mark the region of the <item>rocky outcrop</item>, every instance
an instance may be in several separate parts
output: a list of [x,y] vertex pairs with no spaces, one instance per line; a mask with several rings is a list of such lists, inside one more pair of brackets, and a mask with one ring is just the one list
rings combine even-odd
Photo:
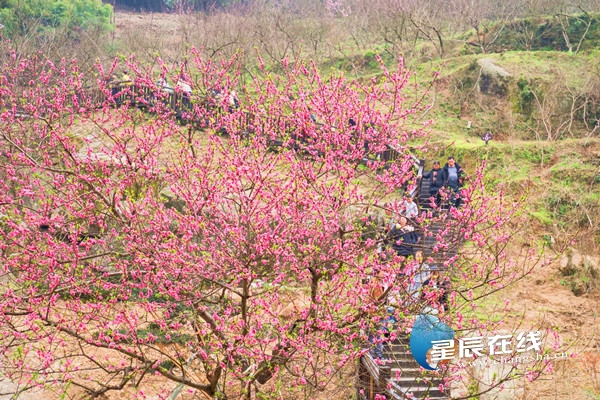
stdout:
[[506,97],[508,93],[509,83],[512,76],[505,70],[501,67],[497,66],[492,59],[485,58],[477,60],[477,64],[480,69],[480,74],[478,82],[478,88],[481,93],[488,95],[492,95],[500,97]]
[[558,270],[562,276],[562,282],[569,285],[572,291],[576,296],[580,296],[593,290],[600,288],[600,258],[582,254],[575,249],[569,248],[561,258]]

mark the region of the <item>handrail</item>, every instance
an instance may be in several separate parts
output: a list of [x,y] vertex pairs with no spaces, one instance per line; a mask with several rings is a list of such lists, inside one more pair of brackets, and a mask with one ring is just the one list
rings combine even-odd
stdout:
[[[118,105],[122,104],[128,101],[134,102],[140,106],[146,106],[153,105],[157,99],[152,91],[150,86],[136,84],[135,82],[121,83],[107,87],[111,92],[111,99]],[[167,105],[176,112],[178,118],[184,118],[184,113],[192,110],[191,97],[194,93],[184,92],[179,93],[173,89],[169,90],[165,90],[158,86],[163,94],[162,102]],[[395,161],[402,152],[393,146],[388,145],[387,149],[375,154],[376,159],[387,164]],[[256,117],[250,113],[244,110],[244,116],[240,117],[240,130],[246,135],[253,133],[250,127]],[[299,147],[297,142],[303,143],[303,138],[292,133],[290,137],[295,142],[291,145],[295,148]],[[211,106],[210,96],[206,96],[201,102],[204,108],[208,110]],[[282,139],[279,138],[272,141],[271,146],[280,147],[284,144]],[[417,156],[411,155],[414,161],[414,165],[420,165]],[[369,161],[369,157],[364,157],[359,161],[364,163]],[[322,127],[326,125],[319,122],[315,122],[316,127]],[[286,126],[283,131],[288,132],[290,127]],[[337,129],[337,126],[332,126],[332,129]]]
[[413,159],[415,163],[413,165],[417,166],[418,168],[416,177],[417,179],[417,183],[413,189],[409,192],[409,196],[413,198],[420,193],[421,189],[422,175],[423,175],[424,167],[425,164],[423,160],[418,159],[414,154],[410,154]]

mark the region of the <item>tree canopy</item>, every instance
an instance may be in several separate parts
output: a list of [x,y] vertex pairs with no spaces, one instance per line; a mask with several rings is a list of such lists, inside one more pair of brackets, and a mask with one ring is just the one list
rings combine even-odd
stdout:
[[97,29],[104,31],[111,30],[112,5],[103,4],[101,0],[1,0],[0,5],[0,21],[8,37],[12,38],[34,34],[43,36],[55,30],[60,29],[76,32],[80,30]]
[[[197,10],[208,11],[213,8],[218,7],[223,7],[228,5],[237,3],[239,1],[233,0],[183,0],[185,1],[177,0],[117,0],[114,4],[123,5],[138,10],[158,12],[176,9],[179,7],[183,7],[192,10]],[[241,0],[240,3],[244,4],[245,0]]]
[[[476,314],[475,302],[531,272],[536,260],[534,247],[520,247],[524,255],[506,251],[508,244],[518,238],[521,204],[485,194],[481,170],[462,192],[463,207],[438,216],[423,213],[416,221],[423,237],[437,235],[436,253],[469,239],[470,249],[442,262],[448,273],[448,311],[440,305],[441,292],[430,291],[417,300],[409,291],[421,261],[393,253],[378,254],[382,238],[371,233],[370,215],[384,209],[398,214],[400,202],[383,202],[414,178],[413,156],[407,142],[426,135],[424,124],[415,119],[425,107],[412,93],[408,73],[400,64],[397,72],[384,69],[377,81],[351,82],[341,76],[322,77],[314,67],[282,60],[282,74],[274,76],[261,65],[248,85],[241,86],[241,108],[231,107],[230,97],[239,83],[240,66],[236,59],[217,64],[195,52],[186,72],[161,70],[168,81],[186,80],[194,93],[173,89],[182,101],[174,108],[166,103],[167,94],[153,83],[157,77],[132,62],[122,65],[116,60],[108,71],[98,64],[93,76],[81,74],[75,62],[58,64],[38,57],[9,61],[2,72],[0,151],[0,263],[4,282],[0,299],[0,354],[5,373],[24,390],[48,386],[60,392],[82,391],[93,398],[113,390],[135,390],[130,396],[144,397],[151,391],[166,399],[184,389],[216,398],[250,398],[254,392],[265,398],[298,398],[327,390],[333,399],[347,392],[355,360],[369,349],[369,333],[376,332],[390,312],[397,322],[391,338],[406,334],[423,306],[438,310],[443,321],[464,331],[493,330],[497,323]],[[111,75],[124,67],[134,82],[120,87],[108,86]],[[388,165],[376,155],[391,147],[399,156]],[[374,296],[374,281],[387,288]],[[431,220],[442,224],[442,230],[429,229]],[[460,375],[450,370],[445,385]],[[116,105],[115,96],[127,99]]]

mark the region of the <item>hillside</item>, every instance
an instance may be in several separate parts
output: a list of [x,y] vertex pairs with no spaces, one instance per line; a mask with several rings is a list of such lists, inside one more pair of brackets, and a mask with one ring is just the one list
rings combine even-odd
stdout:
[[[597,127],[600,111],[598,92],[600,85],[600,58],[594,45],[576,54],[541,47],[527,51],[503,46],[495,53],[471,54],[459,46],[443,59],[410,57],[405,60],[422,88],[426,88],[434,82],[428,95],[432,107],[422,120],[432,119],[429,153],[422,156],[430,161],[454,155],[469,172],[486,159],[486,176],[490,189],[501,183],[511,196],[528,196],[530,228],[539,241],[551,249],[556,242],[570,240],[584,254],[596,254],[600,241],[600,140]],[[571,351],[577,357],[555,365],[555,374],[523,387],[504,398],[521,398],[594,399],[600,392],[600,359],[597,355],[598,341],[594,338],[600,285],[599,260],[579,255],[565,257],[548,268],[538,272],[483,308],[495,308],[494,302],[511,301],[511,311],[517,320],[522,316],[525,326],[540,326],[561,331],[561,342],[572,344]],[[165,48],[182,48],[185,20],[171,15],[117,13],[116,40],[143,50]],[[394,59],[385,46],[376,46],[371,50],[361,51],[349,45],[346,54],[321,54],[320,63],[322,69],[366,79],[377,76],[376,53],[391,64]],[[487,146],[480,138],[487,131],[494,137]],[[169,53],[172,61],[178,58],[174,53]],[[428,54],[429,48],[425,43],[423,53]],[[510,42],[510,34],[501,40]]]
[[[463,21],[452,26],[441,25],[458,14],[451,14],[446,3],[437,12],[449,14],[436,21],[427,19],[431,14],[417,14],[389,8],[389,4],[359,0],[353,2],[250,2],[248,9],[235,2],[230,7],[214,8],[205,13],[195,13],[182,7],[170,14],[133,13],[121,11],[114,14],[115,30],[95,38],[88,34],[58,47],[49,46],[54,52],[49,56],[68,59],[76,53],[84,78],[93,77],[94,84],[109,81],[97,78],[112,67],[115,75],[104,89],[114,97],[102,96],[107,101],[101,113],[91,113],[93,118],[104,119],[79,123],[73,117],[65,131],[75,136],[76,147],[89,143],[77,150],[77,155],[92,155],[92,149],[102,145],[90,135],[96,126],[109,144],[122,135],[124,156],[115,156],[110,159],[128,161],[127,167],[107,169],[93,176],[104,177],[113,203],[105,209],[118,215],[110,230],[112,248],[98,257],[116,257],[98,264],[98,273],[89,273],[103,284],[95,285],[83,284],[82,310],[78,315],[111,319],[110,313],[87,312],[87,306],[95,301],[111,310],[111,302],[135,315],[139,303],[159,307],[169,304],[164,318],[155,312],[151,317],[134,318],[143,322],[130,330],[133,334],[144,333],[142,339],[152,341],[150,334],[164,340],[168,347],[159,347],[160,353],[175,349],[166,364],[155,362],[169,375],[173,370],[184,375],[208,340],[235,340],[231,346],[215,345],[214,349],[238,350],[241,339],[248,335],[246,322],[237,323],[247,317],[247,299],[281,289],[285,292],[289,289],[280,279],[290,279],[290,288],[298,284],[297,297],[315,303],[314,310],[338,312],[357,311],[375,327],[390,323],[390,317],[401,312],[403,320],[409,321],[420,313],[433,313],[432,309],[442,304],[440,288],[450,287],[452,298],[443,300],[443,305],[434,312],[451,323],[458,337],[496,335],[541,330],[547,341],[543,344],[545,353],[566,352],[567,356],[549,365],[540,379],[526,372],[537,373],[540,365],[521,365],[506,383],[504,392],[488,391],[486,385],[507,372],[504,365],[497,368],[468,366],[453,375],[464,379],[453,382],[452,394],[455,398],[502,399],[600,399],[600,343],[596,335],[600,280],[600,173],[600,20],[596,14],[569,10],[569,15],[551,14],[547,17],[498,18],[499,23],[482,17],[474,26]],[[261,227],[246,234],[238,233],[258,220],[268,229],[278,228],[272,221],[290,210],[311,211],[318,208],[324,197],[315,195],[320,201],[306,204],[307,196],[296,196],[293,201],[281,198],[286,191],[277,187],[292,175],[286,163],[298,163],[311,168],[320,166],[311,156],[308,163],[298,156],[300,147],[273,152],[275,146],[253,148],[251,140],[264,140],[264,132],[282,132],[276,139],[282,147],[288,134],[297,141],[297,132],[308,124],[315,128],[316,137],[349,133],[348,140],[356,148],[349,171],[368,174],[368,180],[347,179],[342,186],[347,191],[347,182],[351,182],[360,198],[357,204],[373,202],[355,218],[359,226],[372,224],[379,227],[367,232],[377,238],[366,243],[364,235],[355,241],[357,256],[347,256],[348,262],[336,261],[342,257],[332,258],[331,265],[351,278],[338,279],[322,257],[314,270],[287,258],[283,262],[257,261],[250,249],[264,238],[280,235],[259,235]],[[457,259],[450,263],[446,252],[444,260],[427,259],[428,265],[445,272],[440,278],[429,276],[429,286],[435,287],[435,294],[420,285],[417,292],[401,287],[398,281],[417,282],[406,270],[416,263],[413,275],[420,267],[419,281],[432,270],[415,257],[397,258],[391,263],[386,248],[393,242],[386,230],[396,225],[389,203],[402,199],[400,184],[384,192],[370,189],[371,182],[397,178],[413,167],[412,155],[406,154],[406,161],[372,171],[355,160],[364,160],[363,144],[377,143],[376,133],[388,132],[395,141],[386,143],[387,148],[408,145],[408,149],[427,162],[426,169],[431,168],[433,160],[439,160],[444,164],[449,156],[454,156],[470,177],[467,181],[477,199],[466,206],[446,213],[435,211],[412,223],[425,234],[411,243],[427,248],[458,248]],[[262,395],[251,395],[252,389],[242,384],[235,398],[293,398],[333,399],[337,396],[356,400],[356,364],[354,359],[330,377],[330,369],[316,371],[315,376],[336,386],[332,392],[294,379],[296,373],[290,368],[283,372],[283,378],[255,390]],[[97,398],[114,399],[130,396],[138,398],[202,398],[192,391],[179,393],[185,385],[183,380],[163,380],[157,375],[151,378],[146,394],[131,380],[130,369],[122,363],[123,382],[105,393],[95,392]],[[78,276],[79,260],[69,261],[73,250],[92,243],[85,249],[91,251],[99,235],[66,235],[64,230],[49,236],[46,231],[51,226],[45,221],[31,223],[33,234],[48,240],[48,246],[56,245],[64,254],[56,264],[65,266],[67,280]],[[17,281],[24,276],[18,272],[23,265],[37,273],[43,270],[46,261],[57,255],[43,247],[37,238],[26,244],[40,248],[31,250],[25,245],[15,248],[0,245],[0,253]],[[295,330],[299,320],[288,328],[278,331],[282,340],[262,346],[261,350],[270,357],[255,363],[234,361],[242,376],[258,388],[253,371],[263,369],[269,374],[284,366],[270,361],[281,359],[289,347],[279,345],[299,337]],[[253,198],[255,176],[261,176],[273,168],[269,179],[260,179],[274,207],[265,209],[264,218],[251,213],[257,207],[241,207],[233,219],[227,214],[234,206],[224,207],[226,214],[205,208],[215,207],[219,199],[237,199],[231,188],[239,188],[241,199]],[[337,227],[333,223],[344,211],[316,218],[315,240],[311,239],[310,248],[317,258],[325,248],[348,249],[351,242],[344,237],[343,226],[354,226],[341,221]],[[277,316],[268,307],[289,310],[292,315],[301,311],[294,306],[295,296],[271,297],[250,309],[256,313],[259,324],[265,326],[274,322],[263,322],[264,315]],[[294,228],[281,237],[281,242],[263,248],[275,253],[293,247],[294,240],[305,235],[297,230],[311,224],[311,217],[302,216],[289,225]],[[220,397],[219,381],[227,382],[227,376],[219,376],[223,364],[219,358],[206,356],[203,369],[211,386],[210,397]],[[282,60],[313,63],[322,75],[306,73],[306,84],[302,71],[287,83],[277,80],[285,75]],[[363,113],[365,100],[370,97],[356,82],[368,83],[383,89],[380,96],[393,98],[391,105],[375,103],[373,113]],[[173,169],[182,168],[176,179],[194,178],[193,184],[165,179],[166,190],[157,190],[163,160],[171,150],[175,161],[163,170],[170,175]],[[165,84],[159,84],[153,95],[148,95],[148,84],[138,85],[132,82],[146,73],[153,81],[162,75],[172,85],[168,96]],[[384,276],[392,282],[383,287],[405,290],[391,295],[375,295],[375,286],[384,275],[379,264],[387,268],[398,268]],[[355,325],[353,334],[371,337],[356,347],[358,358],[360,351],[373,347],[372,327]],[[138,179],[143,173],[147,155],[137,151],[146,145],[158,154],[155,165],[161,165]],[[397,110],[422,97],[424,107],[414,109],[415,120],[398,118]],[[397,68],[400,55],[410,75],[407,81],[399,75],[382,73],[380,62],[389,68]],[[246,180],[244,172],[253,170],[233,163],[231,169],[224,160],[239,157],[240,164],[256,159],[256,174]],[[108,323],[90,336],[123,335],[121,326]],[[129,203],[136,223],[127,225],[117,201]],[[222,233],[240,215],[248,221],[235,235]],[[317,295],[318,290],[338,280],[348,287],[342,291],[330,290],[323,296]],[[200,98],[207,107],[194,109],[201,118],[187,119],[183,111],[192,104],[199,104]],[[389,308],[393,295],[403,303],[416,295],[415,307],[402,311],[398,303]],[[323,190],[332,204],[343,203],[328,181]],[[102,281],[115,265],[122,266],[123,279]],[[19,254],[21,247],[42,260],[21,262],[13,254]],[[197,154],[206,155],[207,172],[200,174],[195,161]],[[200,48],[211,62],[194,61],[192,48]],[[90,201],[82,202],[92,212],[102,211],[105,203]],[[128,90],[141,87],[147,96],[134,102]],[[413,325],[390,324],[402,335],[409,335]],[[142,249],[137,257],[122,250],[128,242]],[[45,288],[45,277],[31,276],[31,286]],[[108,289],[119,292],[133,284],[136,289],[124,297],[114,295]],[[157,137],[167,138],[171,135],[185,140],[164,141],[165,146],[151,142]],[[350,305],[322,306],[324,300],[351,301]],[[381,123],[373,122],[381,110],[391,114],[391,118]],[[298,357],[297,368],[306,368],[313,356]],[[27,51],[20,47],[13,53],[5,52],[16,62]],[[232,57],[240,63],[234,79],[231,66],[237,63],[218,63]],[[314,88],[316,82],[326,87],[315,92],[298,90],[305,84]],[[171,205],[177,203],[179,207],[162,206],[166,193],[176,197]],[[222,284],[221,279],[234,271],[238,264],[244,264],[228,283]],[[97,354],[108,359],[113,343],[99,349]],[[171,287],[178,284],[189,285],[193,290],[185,289],[183,297]],[[133,163],[129,157],[128,142],[141,159]],[[198,259],[179,260],[193,254],[204,245],[215,246],[198,252]],[[313,274],[311,284],[297,277],[307,270]],[[347,361],[345,336],[337,353]],[[170,247],[168,252],[158,253],[167,246],[161,240],[172,243],[182,243],[181,247]],[[375,267],[362,270],[363,265],[354,260],[374,261]],[[81,257],[83,270],[94,263],[85,254]],[[110,192],[112,186],[128,185],[129,181],[132,189]],[[358,94],[348,98],[335,95],[345,90],[354,91]],[[77,214],[77,229],[84,229],[79,220],[90,219],[84,214]],[[23,80],[24,87],[29,88],[42,79]],[[326,178],[335,177],[344,171],[336,166]],[[197,300],[205,301],[208,312],[197,309]],[[186,188],[206,184],[202,191],[188,192]],[[65,202],[67,208],[78,205],[79,192],[73,201]],[[398,141],[398,133],[410,132],[407,141]],[[60,300],[67,302],[80,299],[71,293]],[[421,224],[437,226],[430,236]],[[207,99],[221,102],[221,107],[209,107]],[[55,93],[46,96],[50,105],[56,105]],[[330,239],[339,237],[341,246],[328,245]],[[256,196],[259,209],[270,202]],[[239,254],[229,249],[244,244],[248,243]],[[162,215],[160,225],[150,218],[155,213]],[[186,350],[177,340],[190,337]],[[140,383],[153,363],[143,360],[148,365],[140,377]],[[312,312],[306,308],[301,319],[304,323]],[[377,317],[364,305],[372,301]],[[371,146],[372,160],[382,155]],[[188,89],[172,89],[183,80]],[[165,95],[167,108],[155,101]],[[483,141],[482,136],[489,133],[493,138],[488,143]],[[190,349],[194,352],[187,360],[181,355]],[[13,120],[7,126],[29,126]],[[146,201],[139,188],[149,188]],[[82,395],[84,389],[76,388],[72,396]],[[230,133],[244,131],[243,140]],[[26,37],[21,44],[36,47]],[[281,164],[269,161],[288,156]],[[60,186],[56,191],[56,197],[67,190]],[[286,270],[290,265],[299,267],[290,274]],[[119,116],[123,121],[112,122],[111,115]],[[205,286],[213,291],[203,299]],[[23,157],[35,158],[27,148]],[[117,175],[130,167],[131,175]],[[112,143],[109,150],[97,151],[106,155],[113,151]],[[4,170],[12,173],[13,167],[8,162]],[[349,230],[359,235],[366,232],[355,228]],[[240,263],[247,253],[252,261]],[[392,91],[399,81],[403,90]],[[238,297],[243,306],[234,310]],[[6,151],[2,160],[6,161],[12,155]],[[478,170],[482,171],[483,180],[477,181]],[[134,280],[127,275],[138,269]],[[174,107],[179,107],[176,119],[172,111]],[[38,83],[37,89],[52,87]],[[207,334],[199,333],[207,323]],[[264,119],[258,119],[262,113],[270,114]],[[57,156],[58,163],[69,158]],[[435,244],[424,241],[436,237]],[[356,11],[359,6],[363,7],[363,15]],[[349,80],[332,79],[342,75]],[[400,174],[393,173],[401,163]],[[15,349],[14,358],[19,359],[19,351]],[[256,266],[257,274],[252,275],[252,266]],[[146,283],[150,285],[146,290],[139,287]],[[251,81],[257,86],[247,90]],[[254,135],[257,125],[262,133]],[[273,165],[266,169],[265,159]],[[89,360],[96,364],[95,353]],[[81,238],[77,246],[72,238]],[[217,159],[209,159],[211,154],[217,154]],[[222,326],[211,323],[216,318]],[[315,341],[318,348],[325,341]],[[344,149],[342,157],[348,156],[348,151]],[[237,183],[228,186],[227,179]],[[277,268],[282,268],[282,273],[275,274]],[[302,172],[302,179],[311,175]],[[340,127],[347,121],[350,127]],[[429,134],[421,136],[423,128]],[[337,144],[326,149],[338,149]],[[250,190],[244,185],[251,181]],[[47,323],[50,330],[56,325]],[[200,343],[194,348],[189,343]],[[488,354],[493,354],[492,343]],[[396,80],[390,84],[390,75]],[[265,113],[264,105],[271,107]],[[127,137],[132,131],[136,137]],[[189,228],[189,234],[180,233]],[[250,271],[249,279],[243,274]],[[170,329],[177,333],[171,337]]]
[[[520,52],[496,54],[459,56],[417,69],[417,74],[431,74],[432,70],[441,71],[430,96],[434,105],[430,115],[434,119],[432,143],[441,150],[435,155],[441,157],[454,154],[468,165],[476,165],[477,160],[486,159],[488,163],[488,177],[491,184],[505,182],[515,195],[526,188],[531,200],[531,215],[541,236],[548,235],[559,236],[565,232],[573,233],[578,232],[589,239],[577,243],[581,248],[592,251],[596,249],[600,238],[599,202],[600,180],[597,171],[600,164],[600,142],[597,137],[598,113],[595,88],[599,79],[599,60],[595,53],[571,54],[544,51]],[[487,131],[494,136],[487,147],[480,137]],[[501,70],[503,76],[493,75]]]
[[[532,215],[541,235],[559,235],[561,230],[581,232],[592,239],[579,244],[584,249],[594,250],[600,241],[598,185],[600,181],[596,169],[599,164],[598,141],[600,113],[600,58],[593,46],[597,22],[594,18],[585,44],[589,50],[573,54],[567,52],[543,50],[527,51],[505,49],[502,53],[464,54],[459,45],[454,50],[455,55],[433,60],[425,56],[407,58],[408,66],[423,89],[429,87],[433,74],[439,74],[429,94],[429,100],[433,107],[422,119],[433,119],[431,142],[441,150],[427,155],[432,158],[454,154],[468,166],[475,166],[480,159],[487,159],[490,183],[505,182],[514,189],[525,182],[528,186],[533,208]],[[109,46],[120,54],[135,53],[138,59],[151,59],[159,53],[166,62],[179,65],[186,41],[205,47],[210,56],[213,44],[202,36],[210,35],[212,27],[227,17],[217,15],[204,19],[191,15],[120,13],[116,14],[116,32]],[[378,71],[376,53],[392,66],[394,59],[385,45],[375,46],[372,50],[360,51],[348,44],[345,48],[345,56],[330,52],[320,52],[318,60],[322,69],[366,79]],[[497,68],[506,76],[493,78],[480,64],[483,60],[488,68]],[[539,29],[543,31],[546,42],[550,41],[550,32],[554,32],[553,43],[560,43],[560,31]],[[510,29],[504,28],[498,43],[511,43]],[[494,137],[487,147],[480,138],[488,130]],[[222,47],[225,57],[234,48]],[[237,37],[237,45],[243,45],[245,39]],[[305,47],[305,57],[312,57],[311,52]],[[422,52],[427,56],[428,50],[425,42]],[[226,38],[211,38],[215,43]]]

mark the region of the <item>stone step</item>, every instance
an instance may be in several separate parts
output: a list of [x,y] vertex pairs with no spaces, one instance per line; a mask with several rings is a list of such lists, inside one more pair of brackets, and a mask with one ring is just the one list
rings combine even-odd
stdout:
[[383,350],[391,352],[400,354],[400,353],[409,355],[411,354],[410,349],[410,343],[407,339],[406,342],[399,342],[396,340],[392,342],[388,342],[383,345]]
[[411,376],[415,376],[413,372],[416,371],[418,376],[423,376],[420,370],[420,366],[416,362],[408,360],[394,360],[387,365],[392,369],[405,371],[407,373],[411,373]]
[[[383,349],[384,366],[373,372],[376,376],[382,376],[380,371],[385,371],[385,376],[390,388],[386,394],[386,399],[404,399],[408,398],[436,400],[448,400],[450,395],[439,390],[439,386],[443,381],[437,372],[423,370],[414,359],[411,353],[408,336],[402,336],[393,341],[384,344]],[[439,249],[434,254],[433,249],[438,242],[436,236],[447,226],[441,221],[433,221],[428,227],[429,236],[424,236],[420,244],[414,247],[420,247],[426,256],[434,260],[428,263],[444,270],[442,263],[448,259],[456,255],[458,246],[452,245],[444,249]],[[421,210],[430,210],[429,179],[421,179],[417,199],[418,204]],[[448,243],[461,243],[460,238],[453,239],[455,235],[452,231],[444,235]],[[449,206],[445,205],[441,211],[447,210]],[[362,397],[363,400],[373,400],[372,398]]]
[[407,369],[390,368],[390,380],[396,382],[403,382],[403,387],[410,387],[410,385],[417,386],[433,386],[437,387],[444,381],[436,372],[432,371],[421,372],[418,368]]
[[396,354],[392,353],[384,353],[384,357],[388,358],[389,359],[391,363],[402,363],[402,365],[406,365],[408,367],[413,367],[418,366],[418,365],[412,356],[413,355]]
[[394,381],[396,376],[404,378],[410,378],[410,380],[415,381],[418,379],[422,380],[423,378],[427,377],[427,372],[423,372],[419,366],[415,367],[414,366],[410,367],[406,367],[395,365],[390,365],[390,379]]
[[391,395],[398,395],[402,396],[407,397],[411,395],[413,399],[423,399],[428,398],[429,400],[436,399],[448,399],[448,395],[436,388],[425,386],[420,386],[408,388],[402,388],[392,383],[392,386],[389,391]]

